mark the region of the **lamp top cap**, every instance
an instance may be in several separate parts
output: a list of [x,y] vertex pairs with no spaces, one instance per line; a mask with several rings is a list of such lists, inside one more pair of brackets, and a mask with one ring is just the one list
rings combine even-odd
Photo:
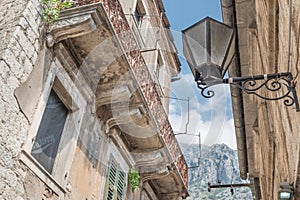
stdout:
[[183,33],[196,26],[207,21],[212,21],[221,25],[227,26],[228,28],[232,28],[232,27],[219,21],[208,16],[195,23],[187,28],[183,30],[182,29],[182,33]]

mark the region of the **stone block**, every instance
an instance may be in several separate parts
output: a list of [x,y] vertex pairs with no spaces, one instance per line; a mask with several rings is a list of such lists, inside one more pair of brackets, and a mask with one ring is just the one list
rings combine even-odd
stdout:
[[34,46],[33,46],[24,33],[21,29],[22,28],[18,27],[17,28],[14,33],[14,37],[16,38],[20,45],[23,49],[29,58],[31,58],[35,50]]
[[[21,66],[17,60],[17,59],[10,49],[8,49],[4,52],[3,57],[3,59],[6,63],[10,69],[11,73],[15,74],[15,76],[19,77],[21,74]],[[6,78],[8,78],[7,76]]]
[[15,89],[20,85],[20,83],[18,79],[19,78],[17,78],[14,76],[10,76],[9,78],[8,76],[7,83],[7,84],[10,88],[14,90]]
[[38,56],[38,55],[35,51],[31,59],[30,60],[33,65],[34,65],[37,60]]
[[33,31],[34,31],[36,35],[39,35],[39,30],[38,32],[39,27],[37,23],[32,15],[31,11],[28,9],[26,9],[23,14],[23,15],[28,22],[32,30]]
[[23,50],[19,43],[16,39],[12,37],[10,41],[9,42],[9,46],[8,46],[9,48],[13,53],[16,58],[17,58],[19,57],[21,52],[23,52]]
[[24,60],[24,65],[22,65],[24,69],[24,73],[25,72],[22,77],[20,81],[22,83],[23,83],[27,80],[29,75],[31,72],[33,68],[33,64],[31,63],[30,58],[29,60],[26,56]]
[[0,62],[0,75],[4,80],[8,75],[10,70],[7,64],[2,60]]
[[43,10],[42,5],[40,0],[30,0],[29,3],[30,1],[33,5],[33,8],[38,12],[41,17],[43,13]]
[[27,37],[31,43],[32,44],[34,45],[36,40],[38,37],[38,36],[34,31],[33,32],[31,28],[27,28],[25,33]]
[[24,17],[21,17],[19,21],[19,25],[25,30],[29,27],[29,25],[27,21]]
[[38,38],[36,38],[34,42],[34,47],[37,53],[39,51],[40,47]]
[[34,20],[36,20],[41,17],[40,14],[37,9],[39,9],[38,6],[40,3],[38,2],[33,3],[32,1],[29,1],[26,7],[26,9],[30,9],[29,10],[34,18]]

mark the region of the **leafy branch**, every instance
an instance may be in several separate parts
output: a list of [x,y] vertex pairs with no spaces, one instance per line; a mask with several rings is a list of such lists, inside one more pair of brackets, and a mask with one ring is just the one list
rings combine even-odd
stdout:
[[129,183],[132,189],[132,192],[134,192],[134,190],[139,188],[139,180],[140,176],[138,172],[135,170],[130,170],[129,173],[128,179],[129,177]]
[[51,24],[55,21],[57,20],[62,9],[69,8],[73,5],[73,2],[70,0],[41,0],[43,8],[43,20],[47,25]]

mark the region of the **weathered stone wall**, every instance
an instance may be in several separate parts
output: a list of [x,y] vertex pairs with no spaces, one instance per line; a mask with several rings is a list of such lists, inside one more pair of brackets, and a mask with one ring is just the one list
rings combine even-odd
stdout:
[[[258,148],[255,163],[258,164],[261,190],[263,199],[277,199],[277,194],[280,182],[287,181],[291,183],[296,183],[298,170],[299,154],[299,139],[300,127],[299,125],[300,113],[295,111],[294,107],[285,107],[282,100],[272,102],[268,101],[257,100],[258,116],[258,130],[254,141]],[[298,72],[299,64],[299,37],[300,31],[299,27],[300,21],[300,1],[293,1],[291,24],[291,52],[290,56],[288,55],[289,41],[289,8],[288,1],[282,1],[272,0],[270,1],[256,1],[256,22],[257,26],[255,31],[251,33],[252,43],[253,47],[250,51],[253,61],[249,66],[253,74],[284,72],[288,70],[289,57],[290,59],[290,68],[296,82],[299,82]],[[295,85],[299,96],[300,92],[299,84]]]
[[41,34],[39,30],[39,26],[41,22],[41,9],[37,0],[22,0],[18,1],[12,0],[5,0],[0,2],[0,8],[1,12],[0,21],[0,85],[0,117],[1,115],[0,129],[0,199],[25,199],[24,192],[26,189],[23,184],[25,176],[28,172],[25,168],[21,167],[18,158],[22,145],[26,138],[26,133],[28,129],[29,122],[20,110],[18,103],[14,95],[15,89],[19,87],[28,77],[36,61],[40,47],[39,38]]
[[79,1],[78,5],[84,5],[88,3],[95,2],[102,2],[115,31],[119,38],[126,53],[126,57],[131,66],[132,70],[144,96],[152,114],[158,125],[166,145],[170,152],[172,158],[181,175],[186,186],[188,185],[187,173],[188,168],[178,143],[173,132],[170,122],[169,122],[167,114],[164,109],[160,98],[153,82],[151,78],[149,70],[145,64],[140,51],[136,50],[132,51],[132,49],[138,49],[136,41],[134,38],[133,34],[129,32],[130,28],[127,22],[124,14],[121,8],[119,1],[95,0],[97,1]]
[[[0,199],[38,199],[45,198],[55,199],[60,198],[50,190],[35,174],[19,161],[22,146],[27,138],[27,134],[32,121],[33,116],[21,110],[21,106],[15,96],[15,91],[27,80],[30,75],[37,67],[44,68],[44,66],[35,64],[39,61],[40,53],[45,51],[43,42],[44,32],[41,19],[42,11],[39,0],[17,1],[10,1],[6,0],[0,2],[0,9],[4,13],[0,18],[0,25],[1,29],[0,36],[1,41],[0,48],[0,114],[1,118],[0,127],[1,132],[0,139]],[[187,166],[173,132],[154,85],[151,81],[150,75],[147,69],[139,51],[128,51],[126,55],[138,82],[155,119],[156,119],[165,143],[169,150],[176,167],[182,177],[187,187]],[[86,153],[79,142],[76,152],[78,155],[74,161],[75,164],[70,171],[70,181],[73,185],[76,192],[65,194],[68,199],[74,199],[77,193],[83,198],[91,199],[100,197],[98,192],[103,190],[105,170],[93,165],[93,161],[89,159],[90,153]],[[104,1],[105,8],[115,29],[116,33],[126,32],[129,28],[121,8],[117,1]],[[96,188],[91,192],[89,187],[78,189],[76,187],[82,172],[89,175],[84,176],[84,180],[88,181],[90,175],[95,175],[88,185],[91,186],[102,183],[101,187]],[[132,35],[121,35],[123,45],[129,49],[138,49],[130,45],[136,45]],[[41,91],[31,90],[39,96]],[[108,156],[104,156],[103,162],[107,161]],[[77,166],[76,162],[84,164]],[[84,195],[87,190],[91,193]],[[37,101],[31,101],[33,105]],[[72,187],[66,189],[72,191]]]

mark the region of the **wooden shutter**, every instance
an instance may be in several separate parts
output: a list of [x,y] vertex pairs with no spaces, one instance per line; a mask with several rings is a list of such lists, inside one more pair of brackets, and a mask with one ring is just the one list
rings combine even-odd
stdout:
[[125,181],[126,174],[122,171],[119,170],[117,183],[117,200],[122,200],[124,195],[124,191]]
[[117,175],[117,168],[118,166],[115,160],[113,159],[111,159],[107,180],[107,195],[106,200],[113,200],[115,195],[115,186]]
[[125,186],[126,176],[125,172],[121,171],[118,163],[112,158],[110,162],[109,170],[106,185],[106,195],[104,199],[107,200],[123,200],[124,198],[124,190]]

